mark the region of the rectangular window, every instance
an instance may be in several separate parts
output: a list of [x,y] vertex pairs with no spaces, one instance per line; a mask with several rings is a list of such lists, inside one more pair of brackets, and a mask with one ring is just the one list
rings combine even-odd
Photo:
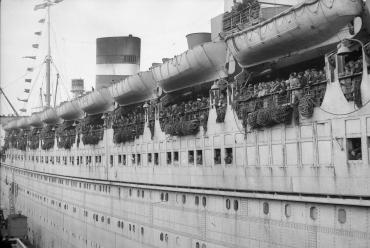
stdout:
[[141,165],[141,154],[137,154],[137,164],[140,165]]
[[132,164],[135,164],[136,163],[135,154],[132,154],[131,156]]
[[159,154],[158,153],[154,153],[154,163],[155,165],[159,165]]
[[347,138],[347,152],[348,160],[362,160],[362,149],[361,138]]
[[203,157],[202,150],[197,150],[196,164],[198,165],[202,165],[203,163]]
[[122,162],[122,156],[120,155],[118,155],[118,163],[121,164]]
[[221,164],[221,149],[214,149],[214,164],[217,165]]
[[88,165],[89,161],[89,159],[87,155],[85,161],[86,161],[86,165]]
[[229,165],[233,163],[233,149],[231,148],[225,148],[225,164],[229,164]]
[[80,162],[79,162],[80,160],[79,161],[79,157],[77,157],[77,162],[76,160],[77,164],[78,166]]
[[188,151],[188,163],[190,164],[194,164],[194,151]]
[[177,163],[179,162],[179,152],[175,151],[177,152],[174,152],[174,162]]
[[148,162],[149,164],[152,163],[152,153],[148,153],[147,156]]
[[171,152],[167,152],[167,164],[171,164],[172,162],[172,156]]
[[123,157],[123,165],[126,165],[126,155],[122,155]]
[[110,155],[110,165],[113,166],[114,160],[114,156],[112,155]]

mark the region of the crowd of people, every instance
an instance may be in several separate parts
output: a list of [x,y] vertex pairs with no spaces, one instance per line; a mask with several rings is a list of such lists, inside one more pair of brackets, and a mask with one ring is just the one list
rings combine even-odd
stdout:
[[261,98],[268,95],[277,94],[284,94],[288,91],[292,91],[292,95],[299,93],[300,89],[314,85],[321,82],[326,81],[326,75],[324,71],[313,68],[314,69],[308,69],[303,72],[294,72],[290,74],[289,78],[283,79],[278,78],[275,80],[264,82],[249,83],[247,86],[243,85],[239,85],[234,92],[234,100],[240,101],[247,100],[254,98]]
[[254,25],[258,23],[259,22],[260,12],[260,3],[256,0],[244,0],[241,2],[235,0],[233,1],[233,5],[231,8],[231,12],[229,12],[225,13],[223,21],[223,31],[227,31],[226,32],[238,27],[238,25],[242,24],[247,25]]
[[178,104],[177,103],[170,105],[162,107],[159,113],[160,123],[161,129],[168,134],[186,135],[193,134],[199,130],[194,126],[197,124],[203,126],[204,129],[206,129],[208,118],[209,98],[204,96],[202,98],[201,96],[194,100],[184,101]]
[[360,108],[362,106],[360,89],[362,78],[361,72],[363,71],[363,61],[362,56],[361,56],[356,59],[352,59],[345,63],[344,67],[342,72],[339,73],[339,81],[344,95],[348,101],[355,101],[356,105]]
[[29,146],[31,150],[35,150],[39,148],[40,134],[41,129],[39,128],[34,128],[30,131],[29,140]]
[[74,125],[73,126],[73,122],[65,121],[63,124],[58,127],[56,131],[57,145],[59,148],[70,149],[75,142],[76,138],[76,129]]
[[43,127],[40,134],[41,144],[41,148],[44,150],[48,150],[54,147],[55,139],[55,131],[54,126],[50,125],[47,125]]
[[[143,104],[137,104],[126,107],[120,107],[115,110],[111,116],[112,120],[112,127],[114,131],[114,143],[123,143],[127,142],[132,141],[137,137],[143,134],[144,130],[145,116],[145,109]],[[148,107],[146,103],[145,107]]]
[[351,60],[345,63],[344,69],[343,71],[339,73],[339,78],[344,77],[360,73],[363,71],[363,59],[361,55],[359,58]]
[[80,135],[82,135],[82,141],[84,145],[95,145],[99,143],[99,141],[103,139],[104,131],[104,122],[102,118],[102,114],[98,114],[96,115],[91,115],[84,118],[77,126],[77,146],[79,145],[80,141]]

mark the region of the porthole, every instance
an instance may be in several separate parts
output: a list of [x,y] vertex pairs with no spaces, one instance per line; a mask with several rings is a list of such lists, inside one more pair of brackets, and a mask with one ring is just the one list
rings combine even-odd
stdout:
[[230,204],[230,199],[226,199],[226,207],[229,211],[230,207],[231,203]]
[[339,209],[338,212],[338,219],[339,223],[344,224],[346,221],[346,213],[345,209]]
[[239,200],[234,200],[234,210],[237,211],[238,211],[238,206],[239,208],[238,204],[239,206],[238,201]]
[[186,202],[186,195],[182,195],[182,203],[185,204]]
[[264,202],[263,205],[263,213],[266,215],[270,214],[269,213],[269,204],[266,202]]
[[310,216],[312,220],[316,220],[318,216],[318,212],[317,208],[313,206],[313,207],[310,208]]
[[285,207],[285,215],[288,219],[291,215],[291,208],[290,204],[286,204]]
[[199,196],[195,196],[195,205],[199,205]]
[[202,205],[205,207],[207,203],[206,198],[207,197],[203,197],[202,200]]

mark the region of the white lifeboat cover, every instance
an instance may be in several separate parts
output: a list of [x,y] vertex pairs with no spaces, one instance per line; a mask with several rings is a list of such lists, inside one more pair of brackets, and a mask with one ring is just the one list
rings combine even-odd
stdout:
[[61,103],[57,108],[56,111],[57,111],[57,115],[61,118],[68,121],[75,120],[82,118],[84,113],[80,107],[78,100],[78,99],[74,100]]
[[156,97],[156,90],[157,84],[155,80],[151,71],[147,71],[145,72],[141,72],[137,74],[130,76],[119,82],[109,87],[109,90],[115,101],[121,105],[128,105],[152,99]]
[[309,48],[326,41],[338,33],[356,17],[362,13],[362,0],[305,0],[304,2],[293,7],[265,21],[253,26],[232,34],[226,37],[226,42],[231,52],[238,62],[243,67],[248,67],[271,60],[270,59],[287,56],[293,52]]
[[61,119],[59,118],[55,109],[50,107],[41,113],[41,119],[44,123],[49,124],[51,125],[56,124],[61,122]]
[[170,92],[178,90],[199,84],[212,81],[218,79],[227,77],[227,71],[225,68],[227,53],[226,45],[223,40],[218,42],[208,42],[197,46],[167,61],[159,66],[153,68],[152,71],[154,78],[163,89],[166,92]]
[[41,112],[36,112],[38,113],[33,113],[28,119],[29,126],[30,125],[34,127],[42,127],[43,125],[43,123],[41,119]]
[[79,99],[79,105],[82,110],[88,114],[91,115],[102,113],[113,110],[114,106],[113,104],[114,102],[113,97],[112,97],[108,88],[102,88],[100,89],[92,92],[80,98]]
[[28,122],[27,118],[30,118],[28,117],[21,117],[21,118],[17,120],[17,127],[23,129],[24,129],[30,126],[28,123]]
[[15,118],[17,119],[14,119],[8,122],[8,129],[10,130],[19,128],[17,126],[17,120],[20,118]]

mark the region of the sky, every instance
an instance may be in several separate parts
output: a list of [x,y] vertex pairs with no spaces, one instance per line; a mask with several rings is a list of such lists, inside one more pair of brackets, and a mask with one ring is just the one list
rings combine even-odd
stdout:
[[[57,98],[57,103],[70,99],[70,89],[71,79],[80,78],[85,79],[85,89],[90,90],[95,83],[95,68],[96,38],[107,36],[125,36],[131,34],[141,38],[141,70],[147,70],[153,62],[160,62],[165,56],[170,58],[187,50],[186,35],[193,32],[211,32],[210,19],[224,12],[224,0],[64,0],[52,8],[52,25],[51,40],[53,61],[52,90],[56,81],[56,72],[59,72],[60,76]],[[16,109],[26,108],[28,116],[40,106],[40,87],[45,83],[44,70],[41,66],[46,54],[46,24],[41,24],[37,22],[46,16],[46,10],[33,10],[34,5],[42,2],[42,0],[1,0],[1,22],[0,39],[1,63],[0,72],[1,86]],[[11,114],[12,110],[4,98],[0,95],[0,114]],[[18,101],[17,97],[24,99],[29,95],[24,92],[24,88],[31,88],[28,104]],[[24,78],[38,79],[31,85],[25,83]],[[33,67],[35,71],[24,76],[28,67]],[[37,55],[37,60],[24,59],[23,56],[33,56]],[[294,4],[298,0],[279,0],[289,4]],[[43,35],[40,37],[33,34],[37,31],[43,31]],[[31,48],[34,43],[40,44],[38,49]]]
[[[57,95],[57,102],[68,99],[71,78],[83,78],[85,82],[85,88],[90,89],[95,83],[95,61],[96,38],[107,36],[123,36],[131,34],[141,38],[141,70],[147,70],[153,62],[160,62],[163,57],[172,57],[183,52],[187,49],[186,34],[194,32],[210,32],[210,19],[224,11],[224,0],[84,0],[65,0],[52,8],[52,35],[51,39],[53,60],[60,75],[60,86]],[[27,94],[23,92],[26,84],[23,77],[28,67],[34,67],[34,72],[29,74],[26,78],[36,78],[41,64],[45,57],[46,52],[46,25],[37,22],[47,14],[45,10],[34,11],[33,6],[42,0],[1,0],[1,86],[8,97],[17,110],[24,107],[30,110],[27,114],[35,110],[40,103],[39,89],[44,81],[43,70],[40,74],[36,83],[32,83],[29,104],[24,104],[15,98],[26,98]],[[1,95],[0,114],[6,114],[12,113],[11,108]],[[35,61],[21,57],[30,55],[37,55],[38,59]],[[41,37],[34,35],[34,31],[45,31]],[[31,48],[34,43],[40,43],[39,49]],[[52,75],[52,86],[56,80],[56,75]]]

